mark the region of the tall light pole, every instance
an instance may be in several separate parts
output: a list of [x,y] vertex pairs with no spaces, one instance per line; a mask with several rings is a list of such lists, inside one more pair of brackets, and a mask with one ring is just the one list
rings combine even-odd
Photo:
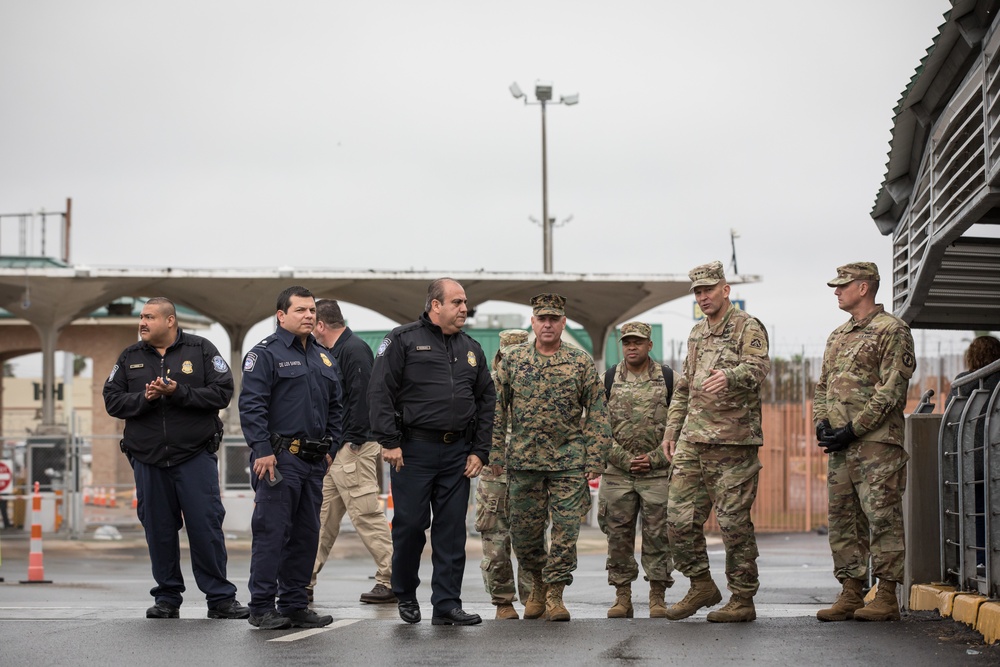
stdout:
[[526,105],[537,104],[541,106],[542,166],[542,210],[543,246],[543,269],[545,273],[552,273],[552,234],[553,220],[549,218],[548,207],[547,182],[547,151],[546,128],[546,103],[574,105],[579,102],[579,94],[562,95],[558,102],[552,101],[553,87],[551,82],[536,81],[535,88],[536,101],[530,101],[516,82],[512,83],[509,88],[512,95],[517,99],[523,98]]

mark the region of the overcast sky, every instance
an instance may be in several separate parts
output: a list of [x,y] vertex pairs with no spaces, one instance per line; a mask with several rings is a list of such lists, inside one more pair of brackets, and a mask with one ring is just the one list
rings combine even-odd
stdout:
[[[0,213],[63,209],[66,196],[73,198],[72,263],[104,266],[379,269],[530,271],[542,269],[541,231],[528,218],[541,219],[540,109],[515,100],[506,89],[514,80],[529,92],[538,78],[553,81],[556,94],[580,93],[579,105],[548,107],[549,214],[572,222],[554,231],[556,271],[684,274],[693,266],[718,258],[730,266],[730,229],[736,229],[738,269],[764,280],[733,291],[770,328],[777,355],[821,355],[827,334],[846,318],[826,284],[841,263],[872,259],[890,275],[890,238],[879,235],[869,215],[885,171],[893,109],[951,5],[947,0],[726,0],[710,3],[669,0],[607,2],[573,1],[249,1],[173,2],[0,0]],[[659,307],[644,319],[664,324],[666,339],[684,340],[692,323],[690,298]],[[344,306],[354,328],[388,326],[388,321]],[[960,346],[955,335],[930,332],[926,344]],[[512,312],[509,304],[490,303],[480,312]],[[891,306],[888,281],[880,300]],[[10,252],[10,224],[3,245]]]

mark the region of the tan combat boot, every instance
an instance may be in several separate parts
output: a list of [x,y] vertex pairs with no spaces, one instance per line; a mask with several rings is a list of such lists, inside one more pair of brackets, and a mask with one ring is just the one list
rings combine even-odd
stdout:
[[532,579],[532,590],[528,598],[525,602],[524,619],[537,619],[544,615],[546,608],[546,602],[547,586],[543,581],[541,573],[535,573],[531,573]]
[[855,612],[865,606],[862,594],[862,580],[849,578],[843,581],[843,588],[836,601],[830,608],[823,609],[817,612],[817,619],[824,622],[849,620],[854,618]]
[[633,618],[634,614],[631,598],[631,584],[627,584],[616,587],[616,600],[613,606],[608,609],[607,618]]
[[564,605],[562,598],[565,585],[564,583],[556,583],[549,585],[546,597],[546,608],[547,620],[552,621],[570,621],[570,614]]
[[721,623],[727,623],[748,622],[756,620],[755,608],[752,596],[742,596],[733,594],[729,602],[721,609],[710,612],[707,616],[708,622]]
[[512,603],[503,603],[497,605],[495,619],[500,620],[515,620],[519,619],[518,614]]
[[649,608],[650,618],[667,618],[666,614],[667,610],[665,600],[665,592],[667,585],[666,581],[650,581]]
[[689,617],[702,608],[712,606],[722,601],[721,593],[712,579],[710,573],[707,572],[691,579],[691,586],[686,596],[679,602],[668,608],[664,613],[665,617],[671,620],[678,620]]
[[854,619],[861,621],[896,621],[900,620],[899,604],[895,594],[896,588],[896,582],[882,579],[878,581],[876,596],[872,602],[854,612]]

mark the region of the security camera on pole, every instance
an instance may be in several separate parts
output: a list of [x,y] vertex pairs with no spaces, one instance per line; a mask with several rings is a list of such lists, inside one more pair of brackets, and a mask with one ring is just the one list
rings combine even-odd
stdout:
[[549,218],[548,209],[547,184],[546,108],[546,103],[557,104],[574,105],[579,102],[579,94],[562,95],[558,102],[553,101],[553,84],[549,82],[538,80],[535,86],[535,93],[536,101],[530,102],[516,82],[512,83],[509,88],[512,95],[517,99],[524,98],[525,105],[536,104],[541,105],[542,131],[542,185],[543,203],[542,220],[541,224],[543,229],[543,257],[545,273],[552,273],[552,229],[554,220]]

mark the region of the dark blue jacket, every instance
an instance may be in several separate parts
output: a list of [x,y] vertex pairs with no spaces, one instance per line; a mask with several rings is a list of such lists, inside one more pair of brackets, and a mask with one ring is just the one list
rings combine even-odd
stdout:
[[239,400],[240,420],[245,439],[259,458],[273,454],[270,438],[272,433],[287,437],[332,438],[331,456],[343,441],[343,414],[342,393],[337,365],[330,352],[309,335],[305,349],[298,337],[279,326],[275,332],[253,347],[243,359],[243,383]]
[[[215,346],[209,340],[179,330],[176,340],[166,350],[163,356],[149,344],[139,341],[123,351],[105,383],[103,394],[108,415],[125,420],[124,444],[130,455],[144,464],[165,467],[179,464],[200,453],[222,428],[219,411],[230,403],[234,388],[232,373]],[[150,401],[145,398],[145,387],[162,374],[178,384],[173,394]]]
[[[344,420],[344,442],[361,444],[372,440],[369,419],[367,392],[373,365],[373,352],[366,342],[355,335],[348,326],[340,335],[330,351],[339,365],[344,396],[345,413]],[[339,448],[343,443],[334,443]]]
[[424,313],[418,321],[393,329],[381,344],[377,354],[369,387],[370,421],[374,437],[385,448],[399,447],[403,434],[396,423],[395,415],[400,415],[405,427],[442,431],[465,431],[470,422],[475,420],[471,454],[476,454],[485,465],[489,461],[496,396],[488,363],[480,344],[463,331],[447,336]]

